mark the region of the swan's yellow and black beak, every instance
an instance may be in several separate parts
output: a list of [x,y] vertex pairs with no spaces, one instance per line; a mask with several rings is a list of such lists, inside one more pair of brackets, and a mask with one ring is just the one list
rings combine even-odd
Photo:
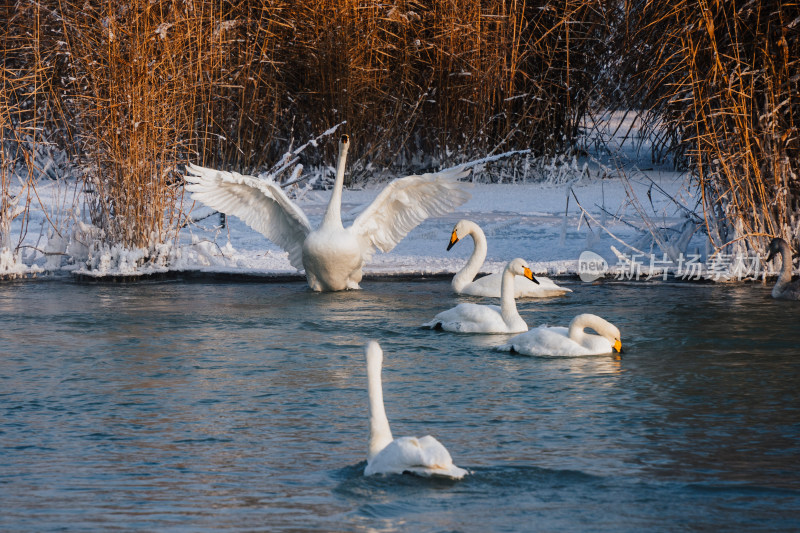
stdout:
[[524,277],[525,277],[530,280],[536,284],[540,284],[538,280],[533,276],[532,272],[529,268],[525,267],[524,268]]
[[340,143],[343,145],[347,145],[349,142],[349,137],[347,134],[343,134],[340,139]]
[[623,353],[622,344],[620,339],[616,339],[614,343],[613,348],[616,352],[621,353]]
[[449,251],[459,240],[459,238],[455,229],[454,229],[451,235],[451,238],[449,243],[447,247],[447,251]]

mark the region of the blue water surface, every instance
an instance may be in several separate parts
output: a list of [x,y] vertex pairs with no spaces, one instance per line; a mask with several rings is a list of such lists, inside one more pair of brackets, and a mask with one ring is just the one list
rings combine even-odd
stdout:
[[[458,335],[421,329],[419,324],[461,301],[492,302],[452,295],[448,281],[364,281],[362,291],[326,294],[309,292],[305,283],[165,282],[94,284],[59,280],[0,283],[0,531],[768,531],[797,529],[800,515],[800,303],[772,301],[765,286],[673,283],[565,283],[576,291],[562,298],[519,301],[520,312],[529,324],[565,325],[577,313],[593,311],[619,326],[625,351],[621,356],[558,358],[516,356],[493,349],[509,336]],[[449,449],[456,463],[472,472],[460,482],[401,476],[362,477],[368,433],[364,341],[379,339],[385,352],[383,379],[387,413],[395,436],[433,434]]]

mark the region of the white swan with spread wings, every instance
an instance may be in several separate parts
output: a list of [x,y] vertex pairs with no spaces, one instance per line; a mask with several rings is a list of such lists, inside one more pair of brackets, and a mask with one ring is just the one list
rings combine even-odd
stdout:
[[191,164],[187,165],[186,190],[192,192],[192,198],[228,215],[235,216],[285,250],[293,267],[305,271],[309,285],[314,291],[336,291],[359,288],[364,263],[377,251],[389,252],[413,229],[427,218],[448,213],[471,198],[463,183],[457,181],[470,173],[461,167],[397,179],[388,184],[348,228],[344,228],[341,218],[341,204],[346,156],[349,146],[349,136],[343,135],[340,140],[336,176],[332,194],[322,221],[317,229],[313,229],[303,211],[287,197],[280,185],[272,180],[201,167]]

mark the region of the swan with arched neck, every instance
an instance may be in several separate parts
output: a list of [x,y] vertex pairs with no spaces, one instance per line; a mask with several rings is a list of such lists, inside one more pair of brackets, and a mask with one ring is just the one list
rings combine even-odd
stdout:
[[[572,319],[568,328],[562,327],[539,326],[512,338],[498,349],[526,355],[543,356],[579,356],[609,354],[622,351],[621,336],[618,328],[606,320],[596,315],[587,313],[578,315]],[[586,333],[585,328],[594,329],[598,334]]]
[[[474,244],[473,251],[467,262],[454,276],[451,283],[454,292],[467,295],[490,297],[501,297],[502,273],[494,273],[475,279],[486,259],[488,247],[484,232],[477,223],[469,220],[460,220],[456,224],[451,234],[450,242],[447,247],[448,252],[458,242],[468,236],[472,238]],[[572,290],[559,286],[547,277],[536,276],[537,284],[524,277],[520,276],[514,278],[515,298],[530,297],[543,297],[560,296]]]

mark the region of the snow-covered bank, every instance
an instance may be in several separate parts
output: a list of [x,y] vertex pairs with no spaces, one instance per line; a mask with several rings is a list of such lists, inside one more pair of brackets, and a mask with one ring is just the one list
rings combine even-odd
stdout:
[[[365,268],[365,276],[441,275],[457,271],[473,251],[470,238],[446,252],[450,232],[460,218],[472,219],[482,227],[488,239],[488,254],[484,272],[500,272],[507,261],[517,256],[527,259],[536,273],[552,275],[578,274],[580,253],[589,250],[599,255],[616,276],[648,275],[667,266],[661,249],[673,244],[673,273],[678,273],[680,254],[693,255],[695,263],[708,260],[704,235],[684,230],[679,249],[675,245],[681,230],[693,225],[685,215],[694,210],[696,199],[686,187],[684,177],[677,173],[654,170],[633,178],[583,175],[566,184],[528,183],[468,184],[473,198],[452,214],[424,221],[390,253],[375,255]],[[174,272],[196,272],[250,275],[295,276],[285,252],[236,218],[229,218],[224,228],[218,215],[209,216],[181,230],[178,241],[160,245],[153,255],[157,258],[142,264],[143,251],[104,247],[98,243],[97,231],[85,223],[63,224],[61,237],[47,229],[54,212],[63,208],[63,187],[52,182],[41,185],[37,190],[43,205],[31,205],[28,230],[17,255],[7,253],[3,263],[9,273],[71,272],[92,277],[119,277]],[[359,190],[345,190],[342,213],[346,224],[380,192],[382,183]],[[328,202],[330,191],[302,190],[296,200],[314,224],[318,222]],[[672,239],[669,231],[662,232],[661,246],[653,238],[647,227],[676,228]],[[189,214],[197,219],[212,213],[205,206],[194,205]]]

